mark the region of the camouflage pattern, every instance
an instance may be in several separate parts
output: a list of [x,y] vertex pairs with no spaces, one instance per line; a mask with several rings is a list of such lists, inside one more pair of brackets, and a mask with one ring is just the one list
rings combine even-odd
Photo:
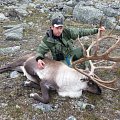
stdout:
[[61,53],[62,53],[64,58],[63,61],[66,60],[66,57],[69,56],[69,58],[74,55],[75,55],[75,59],[77,59],[81,57],[82,57],[82,52],[81,48],[75,49],[73,47],[73,40],[77,40],[76,39],[78,36],[79,34],[79,37],[95,34],[99,31],[98,30],[97,28],[91,29],[74,28],[73,28],[64,28],[61,39],[62,43],[56,39],[53,38],[51,34],[51,30],[49,30],[41,42],[37,50],[37,57],[45,58],[44,57],[44,55],[50,51],[51,51],[52,55],[54,60],[57,60],[56,55],[56,54]]

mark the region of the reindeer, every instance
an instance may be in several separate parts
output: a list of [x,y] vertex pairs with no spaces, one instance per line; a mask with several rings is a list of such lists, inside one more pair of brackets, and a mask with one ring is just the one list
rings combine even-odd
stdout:
[[[60,96],[64,97],[68,96],[72,98],[76,97],[80,97],[82,94],[82,90],[90,91],[90,92],[98,94],[101,94],[101,90],[98,86],[98,85],[91,81],[88,81],[86,77],[74,69],[69,67],[63,63],[59,61],[52,60],[47,58],[43,59],[43,60],[45,63],[45,68],[41,70],[38,68],[36,60],[34,54],[29,54],[29,55],[22,57],[24,58],[19,59],[16,61],[1,68],[0,69],[0,73],[10,70],[14,70],[18,71],[23,72],[29,81],[25,81],[24,86],[38,87],[41,88],[42,96],[41,98],[37,93],[32,93],[31,92],[30,97],[34,98],[34,99],[44,103],[48,103],[49,101],[49,95],[48,93],[49,89],[54,90],[56,90]],[[90,83],[94,85],[90,86],[89,85]]]
[[[110,57],[109,54],[118,47],[120,46],[120,38],[113,37],[109,36],[105,37],[103,37],[96,40],[98,41],[93,41],[91,45],[89,46],[87,50],[86,51],[81,41],[80,43],[83,49],[84,55],[84,57],[78,60],[71,63],[73,67],[71,68],[59,61],[52,60],[48,58],[42,59],[45,63],[45,68],[41,70],[38,68],[35,56],[35,54],[29,54],[23,57],[12,63],[0,68],[0,73],[10,70],[22,71],[29,81],[24,82],[24,86],[29,86],[36,87],[36,84],[40,89],[41,87],[42,96],[41,96],[36,93],[31,93],[29,97],[34,98],[34,99],[44,103],[48,103],[50,98],[49,97],[49,90],[56,90],[60,96],[65,97],[67,96],[72,98],[76,97],[80,97],[82,95],[82,91],[86,91],[100,95],[101,94],[101,90],[100,86],[113,90],[117,90],[117,88],[110,87],[115,83],[116,80],[106,81],[101,80],[95,73],[95,69],[101,68],[108,69],[114,69],[118,62],[120,62],[120,57]],[[98,55],[98,50],[99,42],[105,40],[106,38],[109,39],[113,39],[117,41],[117,42],[110,47],[110,48],[100,55]],[[112,61],[113,63],[112,65],[108,66],[99,66],[95,67],[95,63],[93,63],[93,60],[103,60]],[[90,69],[86,71],[87,70],[78,69],[77,66],[83,62],[86,62],[84,61],[89,61],[90,65]],[[96,47],[94,54],[90,55],[90,52],[94,45]]]

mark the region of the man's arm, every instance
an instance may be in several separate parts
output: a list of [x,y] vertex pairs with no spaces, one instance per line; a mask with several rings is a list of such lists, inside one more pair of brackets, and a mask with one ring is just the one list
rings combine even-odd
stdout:
[[49,48],[45,43],[45,41],[44,43],[45,39],[47,39],[45,36],[39,45],[37,49],[36,60],[37,62],[39,59],[43,59],[46,53],[48,53],[50,49]]
[[45,37],[44,38],[39,45],[37,49],[36,60],[38,62],[38,66],[41,70],[42,69],[45,67],[45,63],[41,60],[44,59],[45,54],[49,52],[49,47],[46,45],[44,41],[48,38]]
[[68,29],[70,33],[72,39],[75,40],[78,36],[79,34],[79,37],[90,35],[92,35],[98,33],[98,28],[89,28],[91,29],[87,28],[89,29],[83,28],[70,28]]

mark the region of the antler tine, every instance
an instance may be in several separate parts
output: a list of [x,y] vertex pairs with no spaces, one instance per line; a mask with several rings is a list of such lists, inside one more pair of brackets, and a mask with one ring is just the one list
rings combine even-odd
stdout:
[[[102,31],[98,29],[98,33],[96,41],[96,45],[94,54],[96,57],[99,47],[98,48],[99,43],[99,40],[97,39],[101,38],[102,34]],[[99,27],[100,29],[102,27],[103,17],[104,19],[103,15],[100,20]]]
[[[102,69],[100,68],[104,69],[102,68],[107,69],[112,69],[116,67],[114,66],[118,63],[115,62],[120,62],[120,57],[110,57],[109,54],[118,47],[120,46],[120,38],[118,38],[111,36],[104,36],[106,37],[102,37],[98,39],[96,40],[98,41],[92,41],[91,45],[90,45],[86,51],[86,55],[82,58],[78,60],[73,62],[72,64],[73,68],[77,70],[79,72],[86,76],[99,85],[105,88],[113,90],[117,90],[119,88],[114,88],[110,86],[116,82],[116,79],[109,81],[104,81],[99,78],[96,74],[94,74],[95,69]],[[95,51],[95,54],[91,55],[90,56],[90,51],[93,46],[97,44],[97,46],[99,42],[105,39],[109,39],[107,38],[111,39],[111,38],[116,40],[118,41],[103,53],[100,55],[97,54],[97,51]],[[84,61],[89,61],[91,68],[90,72],[89,73],[89,74],[86,73],[82,70],[77,68],[77,65],[83,63],[81,62],[86,62]],[[94,60],[101,60],[99,61],[103,60],[112,61],[114,62],[113,65],[109,66],[94,66],[95,64],[91,61]],[[84,50],[85,51],[84,47],[80,41],[80,43],[81,45]]]
[[87,55],[86,50],[84,46],[80,40],[80,38],[78,34],[78,38],[77,38],[79,42],[81,47],[82,47],[83,51],[83,56],[86,56]]
[[[83,71],[83,70],[78,69],[75,64],[74,69],[75,69],[79,72],[86,76],[96,83],[102,87],[112,90],[118,90],[118,88],[113,88],[107,85],[105,85],[99,81],[98,80],[97,78],[91,76],[84,72]],[[111,82],[112,84],[112,81]]]
[[120,46],[120,38],[118,38],[117,42],[110,47],[104,54],[107,55],[112,51],[119,46]]
[[118,63],[113,63],[113,65],[109,66],[97,66],[97,67],[93,65],[95,64],[91,62],[93,61],[90,61],[91,67],[90,75],[93,75],[94,74],[95,76],[94,71],[96,69],[111,69],[116,68],[116,64]]
[[[102,83],[109,84],[115,82],[115,80],[108,81],[104,81],[99,78],[96,74],[91,75],[94,76],[97,81]],[[79,69],[75,66],[74,65],[74,69],[75,69],[79,72],[91,79],[91,78],[90,74],[85,73],[83,70]]]
[[109,86],[108,84],[106,85],[105,85],[97,80],[96,79],[96,78],[91,79],[96,83],[102,87],[112,90],[118,90],[118,88],[114,88]]
[[110,57],[108,56],[110,53],[111,52],[115,49],[120,46],[120,38],[115,38],[118,39],[116,43],[114,44],[104,53],[103,54],[102,56],[106,58],[106,60],[108,60],[116,62],[120,62],[120,57]]
[[[120,46],[120,38],[116,38],[111,36],[106,36],[104,37],[103,37],[99,39],[98,40],[98,41],[102,41],[104,39],[109,38],[113,38],[117,40],[118,40],[114,45],[109,48],[106,52],[101,55],[93,55],[85,57],[82,58],[77,60],[72,63],[74,67],[74,64],[79,64],[86,61],[91,60],[103,60],[104,57],[104,60],[108,60],[116,62],[119,62],[120,60],[119,56],[118,58],[110,57],[107,55],[117,47]],[[87,50],[89,49],[90,50],[93,46],[94,45],[96,44],[96,41],[92,43]]]
[[109,81],[104,81],[99,78],[95,73],[94,76],[95,78],[98,82],[106,84],[111,84],[116,82],[116,79]]
[[115,26],[113,28],[108,34],[109,37],[115,29],[116,27],[120,22],[120,18],[119,17]]

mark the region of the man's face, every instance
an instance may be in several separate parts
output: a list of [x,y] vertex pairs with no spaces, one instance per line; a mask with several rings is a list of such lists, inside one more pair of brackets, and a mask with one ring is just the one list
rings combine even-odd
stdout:
[[62,34],[63,30],[63,26],[56,27],[52,26],[51,28],[53,31],[54,36],[57,36],[58,37]]

